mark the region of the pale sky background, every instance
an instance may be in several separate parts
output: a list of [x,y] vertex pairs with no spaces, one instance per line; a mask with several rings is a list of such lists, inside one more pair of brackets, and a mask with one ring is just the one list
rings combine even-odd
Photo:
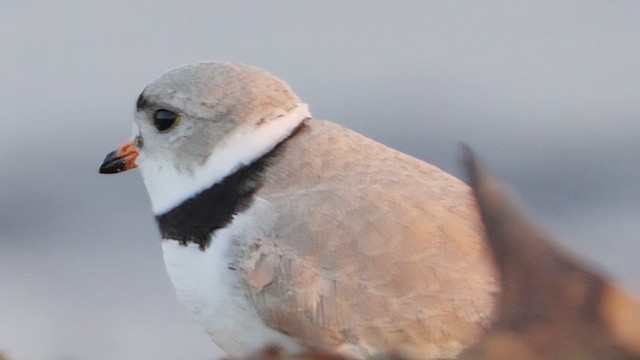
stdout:
[[0,0],[0,103],[2,111],[0,147],[0,347],[18,360],[215,359],[216,350],[179,304],[164,272],[159,238],[139,174],[132,172],[118,176],[101,176],[96,171],[105,154],[129,138],[135,100],[145,85],[170,69],[186,63],[207,60],[236,61],[259,66],[286,80],[319,118],[330,119],[459,175],[457,143],[464,141],[472,145],[486,163],[519,194],[533,218],[574,250],[631,288],[640,291],[640,70],[640,1],[282,1],[276,2],[56,1],[22,2]]

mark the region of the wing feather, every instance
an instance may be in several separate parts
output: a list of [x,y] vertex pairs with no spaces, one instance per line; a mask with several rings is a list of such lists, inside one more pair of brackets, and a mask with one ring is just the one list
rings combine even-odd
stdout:
[[260,233],[237,250],[252,302],[263,320],[270,326],[295,337],[306,346],[332,349],[355,348],[363,354],[394,350],[429,358],[453,356],[476,339],[489,323],[497,286],[490,256],[481,234],[481,227],[470,191],[464,183],[432,166],[379,144],[334,124],[313,120],[302,137],[293,140],[281,159],[269,169],[268,177],[275,180],[258,194],[265,203],[265,216],[272,220]]

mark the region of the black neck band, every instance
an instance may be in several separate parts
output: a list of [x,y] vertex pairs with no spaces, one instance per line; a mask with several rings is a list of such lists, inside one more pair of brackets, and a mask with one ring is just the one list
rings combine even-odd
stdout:
[[224,227],[231,223],[235,215],[249,208],[253,201],[253,196],[263,183],[263,172],[284,148],[286,142],[300,132],[305,123],[299,126],[284,140],[278,144],[269,152],[251,163],[240,168],[209,188],[186,200],[171,210],[161,215],[155,216],[163,238],[177,240],[183,245],[195,242],[204,251],[211,241],[211,236],[216,230]]

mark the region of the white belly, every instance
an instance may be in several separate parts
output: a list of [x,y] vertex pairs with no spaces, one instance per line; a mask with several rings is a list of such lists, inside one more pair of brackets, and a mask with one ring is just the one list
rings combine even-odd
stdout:
[[197,245],[182,246],[176,241],[163,241],[164,260],[169,275],[174,285],[179,298],[195,320],[201,324],[214,342],[231,356],[241,356],[266,345],[275,344],[289,351],[297,351],[301,348],[294,339],[266,326],[258,316],[255,309],[244,296],[242,287],[238,283],[238,277],[234,270],[229,268],[231,262],[229,251],[233,234],[238,231],[244,222],[241,214],[230,226],[216,232],[209,248],[202,252]]

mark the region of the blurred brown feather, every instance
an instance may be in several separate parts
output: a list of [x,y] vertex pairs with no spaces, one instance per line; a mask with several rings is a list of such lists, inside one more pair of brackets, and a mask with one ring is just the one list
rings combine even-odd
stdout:
[[469,148],[464,148],[464,162],[481,214],[489,243],[500,271],[502,290],[499,298],[498,313],[490,331],[484,335],[479,343],[463,353],[459,359],[640,359],[640,305],[622,290],[555,245],[554,241],[536,227],[512,205],[498,183],[481,168]]

